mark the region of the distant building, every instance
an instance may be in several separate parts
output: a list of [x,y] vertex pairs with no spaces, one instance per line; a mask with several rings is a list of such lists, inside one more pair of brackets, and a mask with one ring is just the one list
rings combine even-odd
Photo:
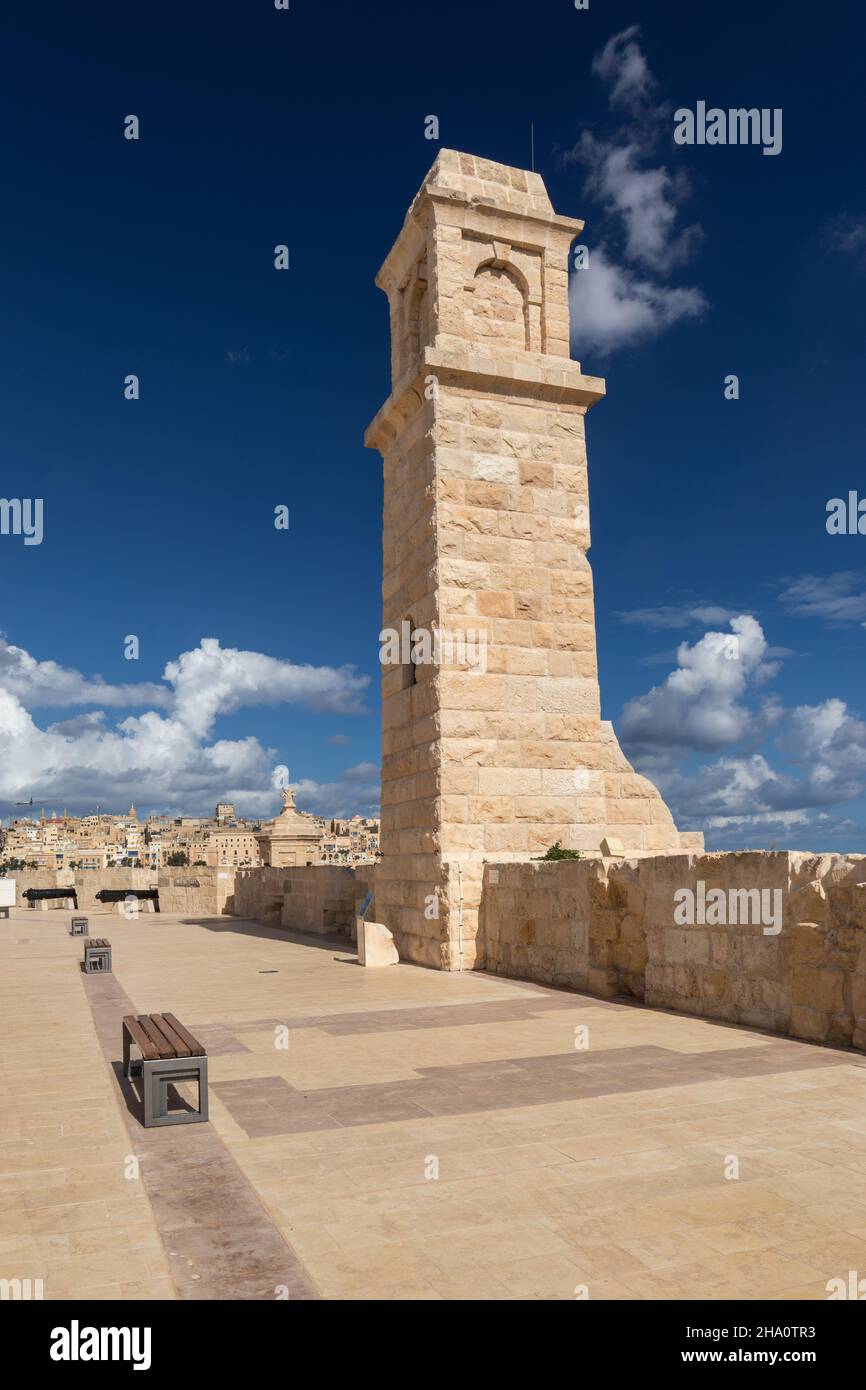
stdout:
[[43,808],[38,818],[13,818],[3,836],[2,859],[21,859],[42,868],[95,871],[127,865],[157,870],[167,867],[170,858],[184,854],[190,865],[201,864],[221,868],[236,868],[260,865],[355,864],[375,861],[379,852],[379,820],[370,818],[327,819],[297,811],[292,791],[285,792],[281,814],[260,827],[238,816],[232,803],[218,802],[213,818],[152,814],[142,821],[134,805],[122,816],[97,812],[84,816],[46,816]]
[[282,790],[283,807],[278,816],[264,824],[255,835],[262,864],[271,867],[295,866],[314,864],[319,860],[319,845],[321,837],[321,821],[297,810],[291,788],[286,788]]

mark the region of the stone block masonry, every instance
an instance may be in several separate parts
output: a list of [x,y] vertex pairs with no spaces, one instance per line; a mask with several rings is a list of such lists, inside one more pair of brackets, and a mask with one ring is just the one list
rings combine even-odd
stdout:
[[356,906],[366,895],[367,884],[351,867],[313,865],[282,868],[262,867],[237,870],[230,908],[233,915],[262,922],[267,925],[318,935],[345,935],[353,938]]
[[485,661],[390,665],[382,668],[382,863],[376,868],[376,917],[392,930],[403,958],[443,969],[473,967],[484,862],[526,861],[554,843],[592,853],[606,836],[618,838],[629,853],[650,854],[703,846],[701,837],[683,841],[657,789],[630,766],[601,712],[596,651],[585,431],[585,414],[604,394],[604,384],[569,358],[568,252],[583,223],[555,214],[539,175],[444,149],[434,163],[377,278],[391,306],[392,394],[367,431],[366,442],[382,454],[384,471],[383,630],[485,634]]
[[866,1049],[866,856],[758,852],[664,855],[624,861],[600,860],[491,865],[485,867],[477,949],[478,963],[491,972],[583,990],[603,997],[630,996],[656,1007],[758,1027],[804,1039]]
[[219,914],[230,910],[235,870],[199,866],[157,870],[133,867],[89,870],[49,869],[18,871],[8,876],[15,879],[19,901],[27,887],[56,887],[74,885],[78,896],[79,910],[96,912],[105,911],[105,905],[96,901],[96,894],[101,889],[136,889],[159,888],[161,912],[200,915]]

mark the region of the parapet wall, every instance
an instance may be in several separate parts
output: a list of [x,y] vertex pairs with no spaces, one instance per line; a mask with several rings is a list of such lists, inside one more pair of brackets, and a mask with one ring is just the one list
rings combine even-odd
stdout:
[[226,911],[233,888],[234,870],[199,867],[177,868],[159,871],[141,868],[119,868],[99,870],[57,870],[45,869],[13,872],[7,876],[16,882],[16,898],[19,906],[25,906],[24,893],[29,888],[67,887],[74,884],[80,910],[94,912],[114,910],[116,905],[97,902],[96,895],[101,889],[149,888],[158,887],[161,911],[195,916],[219,914]]
[[366,895],[366,882],[350,867],[322,865],[292,867],[261,867],[237,870],[233,898],[229,909],[234,915],[289,929],[316,934],[353,933],[355,905]]
[[59,870],[45,869],[9,872],[8,878],[16,882],[16,899],[19,907],[26,906],[23,893],[30,888],[46,888],[75,886],[80,911],[105,911],[104,904],[96,902],[96,893],[102,889],[147,888],[158,886],[156,870],[124,868],[100,870]]
[[158,885],[161,911],[192,916],[221,914],[231,910],[231,901],[234,888],[235,868],[190,867],[159,870]]
[[666,855],[626,861],[598,860],[486,865],[478,937],[478,967],[494,972],[584,990],[603,996],[630,995],[653,1006],[746,1024],[798,1037],[866,1049],[866,856],[752,853]]
[[250,868],[180,867],[159,871],[131,868],[95,871],[35,870],[8,875],[16,882],[17,905],[24,905],[23,893],[30,887],[76,886],[80,910],[96,912],[114,909],[97,902],[95,894],[102,888],[135,888],[158,887],[161,912],[193,917],[229,914],[269,924],[317,934],[341,933],[353,935],[355,908],[367,891],[366,878],[358,878],[352,867],[317,865],[279,868],[261,867]]

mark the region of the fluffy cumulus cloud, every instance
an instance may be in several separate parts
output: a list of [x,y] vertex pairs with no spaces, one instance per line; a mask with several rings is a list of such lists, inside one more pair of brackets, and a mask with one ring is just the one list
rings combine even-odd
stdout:
[[626,258],[664,275],[689,258],[701,235],[700,229],[696,224],[675,233],[679,199],[687,195],[687,185],[682,178],[677,179],[663,167],[642,167],[642,151],[636,143],[601,143],[585,132],[574,152],[590,169],[585,191],[603,203],[608,211],[621,219]]
[[22,648],[10,644],[0,635],[0,687],[19,697],[26,706],[32,708],[65,707],[98,703],[113,708],[152,705],[167,707],[171,699],[171,691],[153,683],[110,684],[98,675],[88,678],[73,669],[66,668],[51,660],[39,661]]
[[[677,653],[677,667],[662,684],[625,705],[619,728],[624,747],[636,765],[656,782],[682,827],[706,829],[709,843],[720,847],[769,842],[801,829],[807,848],[829,843],[833,833],[853,834],[852,825],[831,818],[827,809],[856,800],[866,791],[866,724],[841,700],[832,697],[817,705],[786,708],[762,689],[777,672],[780,650],[768,647],[761,625],[754,617],[743,615],[730,620],[730,632],[712,631],[693,644],[681,643]],[[708,754],[717,755],[688,772],[682,765]]]
[[204,638],[196,649],[167,664],[163,677],[174,687],[174,716],[202,738],[209,733],[217,715],[231,713],[244,706],[283,702],[305,704],[319,710],[342,713],[359,711],[369,678],[357,675],[352,668],[300,666],[258,653],[222,648],[216,638]]
[[677,653],[678,667],[662,685],[625,704],[620,727],[624,743],[637,759],[654,758],[656,762],[673,761],[687,751],[714,751],[763,735],[776,718],[776,705],[768,700],[757,714],[742,700],[750,683],[762,684],[775,673],[774,663],[767,662],[767,644],[759,622],[746,614],[731,619],[731,633],[709,632],[695,644],[681,643]]
[[707,306],[703,294],[695,288],[665,286],[639,275],[610,259],[604,245],[594,248],[589,268],[572,274],[569,293],[572,325],[572,344],[576,352],[598,350],[605,353],[652,338],[682,319],[699,317]]
[[[709,306],[700,288],[669,285],[664,278],[687,261],[703,236],[698,224],[678,229],[680,207],[690,192],[684,173],[674,173],[654,160],[654,152],[663,131],[670,107],[654,100],[656,83],[640,45],[640,31],[636,24],[612,37],[594,59],[593,71],[606,84],[611,110],[625,115],[626,121],[607,139],[584,132],[566,159],[587,167],[585,195],[601,204],[611,234],[590,250],[589,265],[572,273],[570,291],[573,349],[579,355],[588,348],[607,352],[654,337],[680,321],[699,317]],[[619,256],[611,242],[621,247]]]
[[[197,648],[166,664],[163,685],[113,685],[35,658],[4,643],[0,651],[0,807],[8,813],[15,804],[32,797],[71,804],[123,805],[131,800],[168,809],[205,810],[219,798],[231,799],[240,811],[256,814],[274,807],[274,753],[253,736],[231,739],[213,737],[217,718],[247,706],[284,703],[344,714],[361,712],[368,679],[353,669],[297,665],[258,653],[221,647],[216,639],[205,638]],[[153,706],[111,723],[103,707],[50,723],[32,714],[49,706],[89,705],[112,707]],[[369,778],[359,795],[367,797]],[[345,786],[358,784],[350,777]]]

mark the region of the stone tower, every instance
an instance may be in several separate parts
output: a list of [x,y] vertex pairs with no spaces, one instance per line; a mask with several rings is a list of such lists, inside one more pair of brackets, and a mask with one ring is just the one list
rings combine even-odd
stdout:
[[586,412],[604,395],[604,384],[569,358],[568,254],[584,223],[555,214],[540,175],[449,150],[440,151],[376,280],[390,304],[392,393],[367,430],[366,440],[384,459],[383,633],[402,641],[383,640],[382,861],[376,873],[375,916],[393,931],[401,957],[448,970],[473,967],[483,864],[541,856],[553,842],[598,855],[604,837],[618,839],[628,854],[693,848],[701,837],[681,837],[656,788],[633,770],[601,715],[596,653],[584,427]]

